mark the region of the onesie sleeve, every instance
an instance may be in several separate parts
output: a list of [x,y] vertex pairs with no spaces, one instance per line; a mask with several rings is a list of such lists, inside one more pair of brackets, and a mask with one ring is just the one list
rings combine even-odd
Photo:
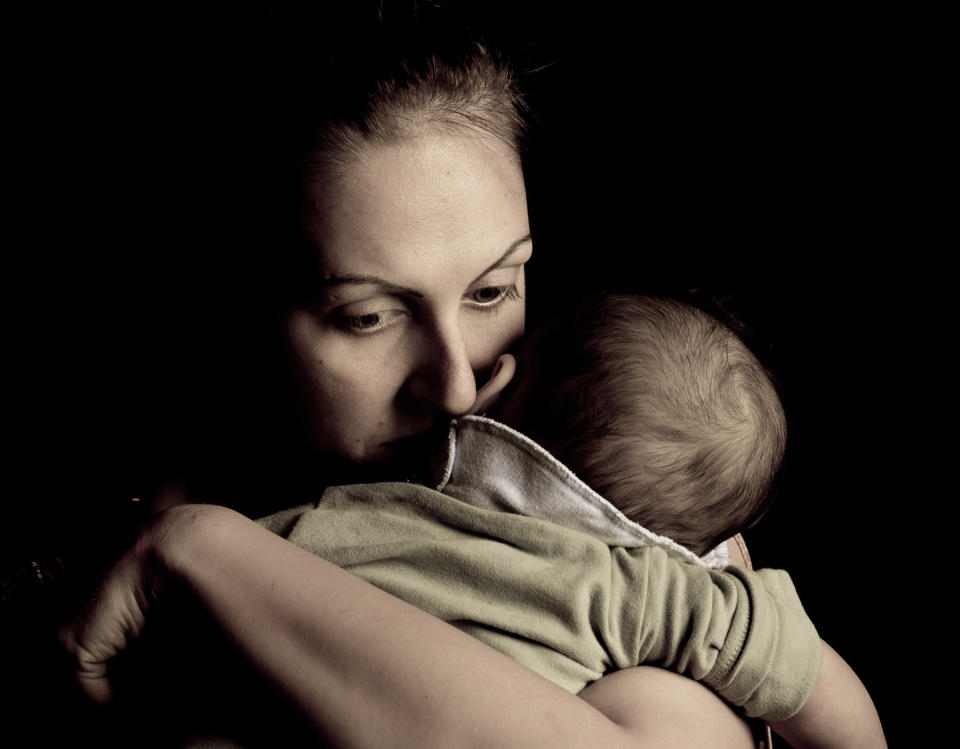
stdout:
[[[626,588],[613,597],[621,602],[632,596],[632,603],[622,606],[615,626],[622,641],[634,649],[627,655],[633,664],[661,665],[700,681],[750,716],[774,722],[792,717],[805,704],[819,673],[822,654],[820,637],[803,609],[788,573],[780,570],[752,571],[735,567],[716,571],[677,560],[659,548],[646,548],[639,556],[620,549],[614,566],[624,573],[622,581]],[[628,556],[641,563],[626,574]]]
[[[749,606],[750,613],[739,654],[736,648],[722,651],[716,667],[705,682],[734,704],[743,706],[750,717],[761,717],[768,721],[786,720],[798,712],[809,696],[819,674],[822,659],[821,640],[813,624],[804,610],[789,575],[784,570],[764,569],[755,572],[737,567],[728,567],[724,572],[743,586]],[[735,639],[742,639],[738,631]]]
[[289,535],[290,531],[300,518],[308,511],[315,509],[317,503],[305,503],[283,510],[282,510],[268,516],[257,519],[256,522],[272,532],[285,538]]

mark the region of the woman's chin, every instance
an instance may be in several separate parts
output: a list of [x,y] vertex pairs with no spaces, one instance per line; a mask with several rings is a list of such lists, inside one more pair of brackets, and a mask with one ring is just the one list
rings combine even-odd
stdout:
[[370,480],[410,480],[421,474],[445,443],[447,433],[433,430],[420,435],[380,443],[367,451],[363,459],[356,467]]

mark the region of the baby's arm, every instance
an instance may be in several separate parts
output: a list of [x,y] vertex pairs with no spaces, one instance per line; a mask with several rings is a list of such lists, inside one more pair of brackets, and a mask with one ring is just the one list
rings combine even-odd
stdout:
[[749,570],[731,567],[721,572],[675,562],[657,549],[644,554],[647,571],[643,611],[645,622],[635,663],[658,664],[699,680],[729,702],[742,708],[748,716],[763,719],[796,748],[808,747],[886,747],[876,710],[862,683],[834,650],[824,644],[804,611],[788,574],[778,570]]
[[849,665],[826,643],[822,641],[822,661],[819,675],[810,695],[799,712],[788,720],[770,723],[771,728],[797,749],[828,749],[834,747],[846,749],[881,749],[887,745],[876,709],[865,687]]

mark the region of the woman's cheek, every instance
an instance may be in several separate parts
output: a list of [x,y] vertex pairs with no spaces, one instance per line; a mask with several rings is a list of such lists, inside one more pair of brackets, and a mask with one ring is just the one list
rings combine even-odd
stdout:
[[323,342],[320,328],[311,314],[301,311],[293,313],[287,322],[287,338],[299,376],[308,383],[316,377],[316,372],[323,360],[322,347]]
[[523,302],[518,301],[502,312],[493,314],[487,313],[471,326],[470,357],[471,365],[475,372],[481,373],[492,367],[500,355],[507,351],[524,333],[525,314]]
[[320,408],[326,410],[349,395],[347,384],[358,378],[351,376],[350,369],[356,366],[356,360],[346,352],[342,336],[332,330],[316,317],[306,312],[298,312],[293,315],[288,324],[288,338],[293,354],[298,377],[307,396]]
[[383,408],[394,399],[396,390],[400,388],[411,365],[412,345],[403,334],[403,330],[398,327],[380,334],[355,336],[336,332],[318,337],[314,342],[313,355],[315,378],[315,390],[324,392],[328,399],[338,399],[339,406],[353,408],[358,415]]

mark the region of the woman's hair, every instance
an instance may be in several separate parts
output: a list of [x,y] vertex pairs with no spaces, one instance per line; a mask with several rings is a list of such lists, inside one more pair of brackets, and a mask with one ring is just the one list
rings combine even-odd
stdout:
[[391,50],[389,55],[378,49],[360,65],[351,64],[349,73],[336,76],[335,92],[317,92],[322,108],[313,121],[314,135],[306,150],[304,165],[310,177],[317,179],[329,174],[331,169],[355,157],[366,147],[397,142],[425,131],[453,134],[467,133],[492,136],[508,146],[511,153],[518,154],[524,125],[522,100],[510,68],[482,43],[474,41],[457,50],[445,50],[438,47]]
[[268,241],[283,245],[271,260],[280,262],[276,288],[281,292],[307,276],[302,265],[316,255],[303,246],[302,213],[310,205],[309,187],[324,184],[370,146],[395,143],[423,133],[472,134],[494,138],[520,159],[526,139],[527,108],[511,63],[487,38],[480,12],[469,3],[356,1],[273,18],[270,53],[261,78],[261,116],[270,146],[266,155],[263,199],[269,204]]
[[702,554],[759,519],[771,501],[786,446],[786,421],[777,392],[766,370],[733,331],[705,312],[674,299],[626,294],[608,294],[590,298],[534,333],[521,353],[520,374],[525,380],[519,413],[512,425],[543,445],[631,519]]
[[369,143],[389,143],[420,132],[425,126],[453,132],[468,131],[493,135],[516,150],[523,132],[525,107],[512,68],[503,54],[487,43],[481,14],[464,12],[471,5],[437,2],[395,2],[354,0],[343,8],[326,9],[306,17],[299,15],[276,24],[274,74],[280,76],[270,82],[281,95],[289,98],[304,140],[296,145],[308,152],[327,151],[342,154]]

